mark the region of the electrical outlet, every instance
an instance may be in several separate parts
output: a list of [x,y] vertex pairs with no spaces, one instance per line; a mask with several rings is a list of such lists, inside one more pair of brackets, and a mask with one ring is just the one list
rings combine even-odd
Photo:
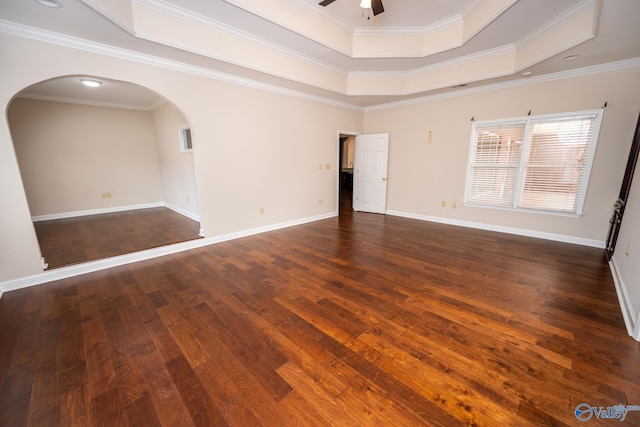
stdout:
[[628,258],[630,256],[631,252],[631,243],[628,243],[625,250],[625,254]]
[[454,209],[457,207],[457,203],[456,202],[452,202],[451,206],[453,210]]
[[101,198],[105,199],[110,198],[112,198],[112,196],[110,192],[102,192],[101,194]]
[[189,194],[187,194],[186,197],[186,201],[189,202],[190,201]]
[[264,215],[264,209],[262,206],[260,209],[260,214],[263,215]]
[[319,170],[322,170],[322,165],[320,162],[319,166]]
[[329,163],[326,163],[325,166],[325,170],[330,170],[331,167]]
[[319,205],[322,205],[323,202],[322,199],[319,199]]
[[446,201],[442,201],[441,203],[441,207],[446,208]]

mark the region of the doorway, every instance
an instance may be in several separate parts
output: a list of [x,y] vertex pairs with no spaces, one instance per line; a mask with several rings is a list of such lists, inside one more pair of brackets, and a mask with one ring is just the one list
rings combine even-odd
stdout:
[[339,133],[339,160],[338,207],[339,215],[351,215],[353,210],[353,176],[355,157],[355,139],[358,134],[344,133]]

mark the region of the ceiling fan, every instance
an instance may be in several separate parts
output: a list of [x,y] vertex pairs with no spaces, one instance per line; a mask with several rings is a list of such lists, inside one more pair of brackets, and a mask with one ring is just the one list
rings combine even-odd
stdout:
[[[375,16],[385,11],[381,0],[362,0],[360,6],[364,9],[371,8],[374,16]],[[336,0],[323,0],[318,4],[325,7],[330,4]]]

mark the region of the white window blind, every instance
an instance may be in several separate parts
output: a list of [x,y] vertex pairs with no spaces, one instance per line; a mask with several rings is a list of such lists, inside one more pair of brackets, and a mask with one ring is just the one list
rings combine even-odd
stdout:
[[475,138],[473,143],[471,177],[468,193],[471,202],[501,206],[513,206],[518,170],[521,160],[522,144],[525,127],[524,121],[517,123],[493,124],[476,126]]
[[528,209],[580,214],[583,205],[601,117],[601,111],[562,115],[531,117],[519,120],[475,123],[473,127],[465,196],[465,202],[469,204],[520,209]]

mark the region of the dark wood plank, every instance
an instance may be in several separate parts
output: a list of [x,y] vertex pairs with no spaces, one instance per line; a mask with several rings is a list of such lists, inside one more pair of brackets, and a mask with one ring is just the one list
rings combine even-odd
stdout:
[[[158,352],[154,352],[140,356],[136,359],[136,363],[139,370],[142,374],[147,388],[151,392],[148,396],[155,412],[155,417],[164,425],[178,425],[188,427],[193,426],[194,424],[182,398],[179,391],[173,381],[164,361]],[[145,408],[149,407],[145,402]],[[146,398],[147,394],[142,398]],[[151,422],[155,422],[154,418]]]
[[185,357],[180,356],[166,363],[167,368],[184,402],[195,425],[204,427],[213,426],[223,426],[227,424],[222,415],[211,399],[205,388],[189,364]]
[[95,424],[92,422],[90,392],[88,385],[80,385],[64,392],[60,396],[60,426],[87,427]]
[[106,426],[126,425],[126,421],[125,414],[118,395],[118,389],[114,388],[93,397],[91,402],[92,412],[92,417],[93,425],[98,426]]

